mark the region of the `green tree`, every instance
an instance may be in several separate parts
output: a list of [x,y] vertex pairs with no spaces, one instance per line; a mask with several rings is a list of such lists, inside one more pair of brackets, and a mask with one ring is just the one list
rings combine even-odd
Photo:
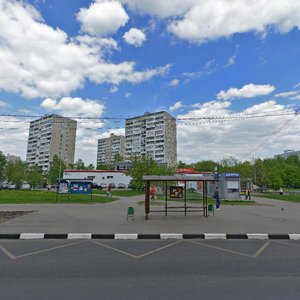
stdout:
[[214,167],[217,166],[219,167],[219,164],[211,160],[204,160],[197,162],[193,164],[192,163],[192,167],[194,167],[197,172],[214,172]]
[[30,186],[30,188],[34,188],[38,185],[41,185],[43,182],[44,177],[42,171],[42,169],[36,164],[34,165],[29,167],[29,166],[27,167],[26,172],[26,180]]
[[142,179],[143,175],[171,175],[175,174],[175,167],[168,167],[164,165],[160,165],[150,156],[133,156],[131,159],[131,167],[128,173],[132,178],[131,185],[132,185],[134,189],[141,189],[144,187],[144,183]]
[[111,169],[109,165],[103,164],[98,164],[96,168],[96,170],[110,170]]
[[77,170],[86,170],[85,164],[84,164],[83,160],[79,158],[75,163],[74,165],[74,169]]
[[54,184],[56,183],[58,178],[62,178],[63,176],[63,171],[65,170],[66,166],[63,160],[59,159],[57,155],[54,155],[54,156],[51,162],[50,161],[50,166],[48,174],[48,179],[49,183]]
[[96,167],[92,164],[90,164],[85,168],[88,170],[94,170],[95,168]]
[[24,182],[25,180],[25,176],[26,164],[19,159],[15,161],[10,161],[7,163],[6,172],[8,181],[9,181],[17,186],[17,188],[20,188],[23,180]]
[[260,189],[262,191],[265,185],[266,186],[267,184],[267,179],[266,170],[262,160],[260,159],[256,159],[254,162],[254,184],[256,184]]
[[114,157],[114,161],[116,162],[120,162],[124,161],[124,158],[119,154],[121,153],[116,153]]
[[5,173],[7,162],[5,155],[0,151],[0,181],[3,181],[5,178]]

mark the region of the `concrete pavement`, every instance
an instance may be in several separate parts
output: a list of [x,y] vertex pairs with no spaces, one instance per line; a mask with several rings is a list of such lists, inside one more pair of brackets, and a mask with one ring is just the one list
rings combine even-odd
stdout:
[[[25,232],[44,233],[75,233],[87,232],[103,234],[110,233],[161,233],[165,232],[178,233],[202,233],[206,232],[217,233],[299,233],[300,229],[300,204],[260,198],[253,199],[259,204],[255,206],[221,206],[221,211],[216,211],[215,216],[211,216],[204,218],[200,212],[190,213],[185,217],[182,212],[170,212],[166,218],[162,212],[158,213],[150,213],[149,220],[145,220],[144,206],[138,205],[138,202],[143,200],[143,196],[137,196],[133,197],[123,198],[113,202],[102,204],[50,204],[32,205],[0,204],[0,211],[34,211],[34,212],[8,221],[4,223],[0,224],[0,233],[21,233]],[[127,208],[132,205],[135,210],[135,218],[127,220]],[[162,205],[159,209],[163,209]]]

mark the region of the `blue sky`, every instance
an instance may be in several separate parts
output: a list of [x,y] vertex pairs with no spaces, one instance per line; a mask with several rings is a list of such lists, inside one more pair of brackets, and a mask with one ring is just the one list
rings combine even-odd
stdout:
[[[38,116],[54,113],[78,119],[78,129],[76,147],[76,159],[81,158],[87,163],[96,163],[97,138],[108,136],[111,132],[124,135],[124,118],[164,109],[178,118],[178,160],[190,162],[206,159],[218,160],[232,155],[241,160],[256,157],[271,157],[288,149],[300,150],[299,134],[300,126],[299,117],[293,117],[300,101],[300,70],[299,66],[300,46],[300,2],[291,0],[270,1],[222,0],[211,1],[205,0],[99,0],[95,1],[79,0],[66,1],[48,0],[0,0],[0,122],[0,151],[20,156],[25,160],[29,119],[20,116]],[[221,117],[228,117],[227,121],[208,121],[203,117]],[[118,118],[115,120],[84,120],[79,118]],[[241,118],[232,120],[232,114],[240,114]]]

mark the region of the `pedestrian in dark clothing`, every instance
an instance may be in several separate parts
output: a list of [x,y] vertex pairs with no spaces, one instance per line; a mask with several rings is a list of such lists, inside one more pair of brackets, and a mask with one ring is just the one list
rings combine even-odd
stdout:
[[[249,200],[251,200],[251,197],[250,190],[247,190],[247,195]],[[247,197],[246,198],[247,200]]]
[[216,210],[220,210],[220,200],[219,189],[217,186],[214,193],[214,197],[216,201]]

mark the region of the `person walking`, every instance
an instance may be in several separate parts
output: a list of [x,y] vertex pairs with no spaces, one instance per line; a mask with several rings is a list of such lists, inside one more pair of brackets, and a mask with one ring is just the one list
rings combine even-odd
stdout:
[[220,200],[219,189],[217,186],[214,193],[214,197],[216,201],[216,210],[220,210]]
[[249,199],[248,198],[248,191],[250,190],[246,189],[245,192],[245,200]]
[[247,190],[247,195],[248,197],[246,199],[248,198],[250,202],[251,200],[251,196],[250,189]]

